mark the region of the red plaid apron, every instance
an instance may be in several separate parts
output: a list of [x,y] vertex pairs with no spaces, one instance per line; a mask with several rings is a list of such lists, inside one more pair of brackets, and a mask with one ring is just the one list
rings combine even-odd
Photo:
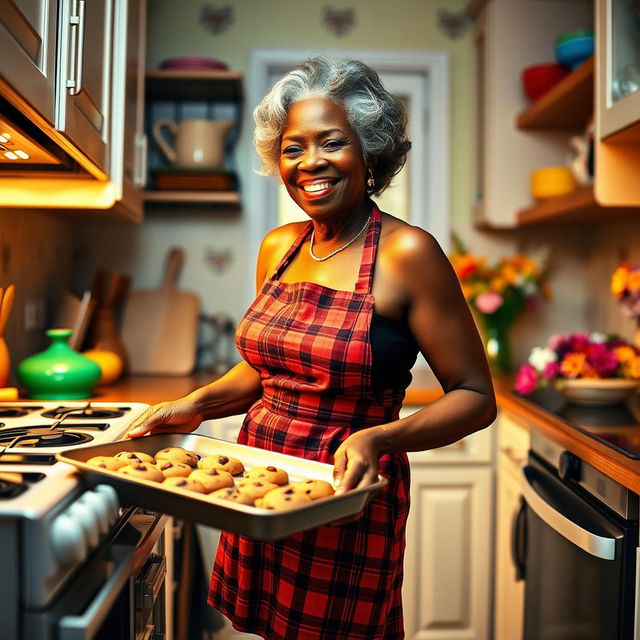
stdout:
[[[374,306],[371,285],[381,224],[380,212],[374,205],[365,243],[355,292],[339,291],[310,282],[284,283],[278,279],[312,229],[311,222],[292,245],[239,324],[235,339],[242,357],[260,372],[264,395],[249,409],[237,442],[332,464],[334,451],[351,432],[397,419],[405,389],[373,390],[371,376],[371,349],[369,331]],[[379,470],[390,482],[366,507],[364,518],[336,527],[324,526],[273,542],[261,542],[222,532],[211,580],[209,603],[222,611],[238,630],[253,632],[269,640],[399,640],[404,637],[401,598],[405,524],[409,506],[409,468],[406,454],[394,454],[381,457]]]

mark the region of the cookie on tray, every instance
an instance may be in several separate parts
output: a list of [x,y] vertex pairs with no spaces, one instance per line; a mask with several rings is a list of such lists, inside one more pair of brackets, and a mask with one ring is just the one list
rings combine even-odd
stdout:
[[289,481],[288,475],[286,471],[271,465],[265,466],[256,466],[244,473],[244,477],[247,479],[258,479],[273,483],[281,486],[286,485]]
[[165,478],[170,477],[188,477],[193,470],[190,465],[180,462],[161,459],[157,461],[157,466],[163,474]]
[[292,483],[290,486],[295,490],[309,496],[311,500],[314,500],[330,496],[334,494],[334,490],[331,484],[325,481],[316,479],[308,479]]
[[117,453],[114,457],[118,460],[124,461],[126,465],[132,464],[138,462],[143,462],[148,463],[155,464],[156,460],[150,455],[143,452],[131,451],[124,451]]
[[245,493],[251,497],[254,500],[261,498],[268,492],[279,487],[278,485],[259,479],[242,479],[236,486],[237,490]]
[[118,469],[118,473],[125,475],[133,476],[137,478],[158,482],[162,482],[164,480],[164,476],[158,467],[154,464],[147,462],[134,462],[136,463],[126,465]]
[[110,456],[95,456],[87,460],[87,464],[100,468],[112,471],[116,471],[128,463],[123,460]]
[[283,486],[266,493],[263,498],[256,500],[255,505],[260,508],[274,510],[284,510],[303,505],[308,504],[312,502],[311,498],[305,494],[297,491],[293,488],[289,486]]
[[218,469],[213,468],[209,469],[198,469],[192,470],[189,477],[199,482],[204,486],[206,493],[210,493],[213,491],[228,487],[233,487],[234,481],[230,473]]
[[163,486],[167,486],[192,492],[201,493],[201,494],[206,492],[204,486],[199,482],[189,477],[170,477],[165,479],[162,483]]
[[253,506],[254,502],[252,498],[247,494],[232,487],[220,489],[209,494],[209,497],[246,505]]
[[242,462],[236,458],[219,454],[218,454],[202,458],[198,463],[198,468],[203,469],[208,469],[213,468],[225,471],[233,475],[238,475],[244,472],[244,466]]
[[156,452],[155,457],[157,461],[164,460],[186,464],[194,468],[198,463],[199,457],[195,452],[179,447],[167,447]]

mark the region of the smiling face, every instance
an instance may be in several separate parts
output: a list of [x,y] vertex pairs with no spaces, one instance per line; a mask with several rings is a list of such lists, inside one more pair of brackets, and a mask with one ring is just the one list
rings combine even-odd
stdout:
[[365,184],[367,169],[358,137],[349,124],[346,111],[342,106],[325,98],[316,97],[300,101],[291,105],[281,140],[279,168],[281,177],[290,196],[312,219],[329,223],[345,218],[356,212],[364,203],[366,196]]

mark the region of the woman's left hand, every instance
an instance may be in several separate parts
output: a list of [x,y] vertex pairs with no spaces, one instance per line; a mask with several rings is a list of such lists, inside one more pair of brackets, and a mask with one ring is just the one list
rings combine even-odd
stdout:
[[374,483],[378,477],[378,467],[379,449],[376,442],[374,429],[366,429],[352,434],[344,440],[334,454],[334,485],[338,494]]

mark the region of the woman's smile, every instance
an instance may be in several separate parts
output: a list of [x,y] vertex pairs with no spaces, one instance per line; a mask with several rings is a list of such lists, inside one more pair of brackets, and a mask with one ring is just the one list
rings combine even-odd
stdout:
[[286,125],[282,135],[279,167],[283,182],[293,200],[312,218],[321,221],[337,220],[352,216],[364,202],[366,195],[365,187],[366,167],[358,137],[351,127],[344,107],[328,99],[316,97],[296,102],[290,107]]

